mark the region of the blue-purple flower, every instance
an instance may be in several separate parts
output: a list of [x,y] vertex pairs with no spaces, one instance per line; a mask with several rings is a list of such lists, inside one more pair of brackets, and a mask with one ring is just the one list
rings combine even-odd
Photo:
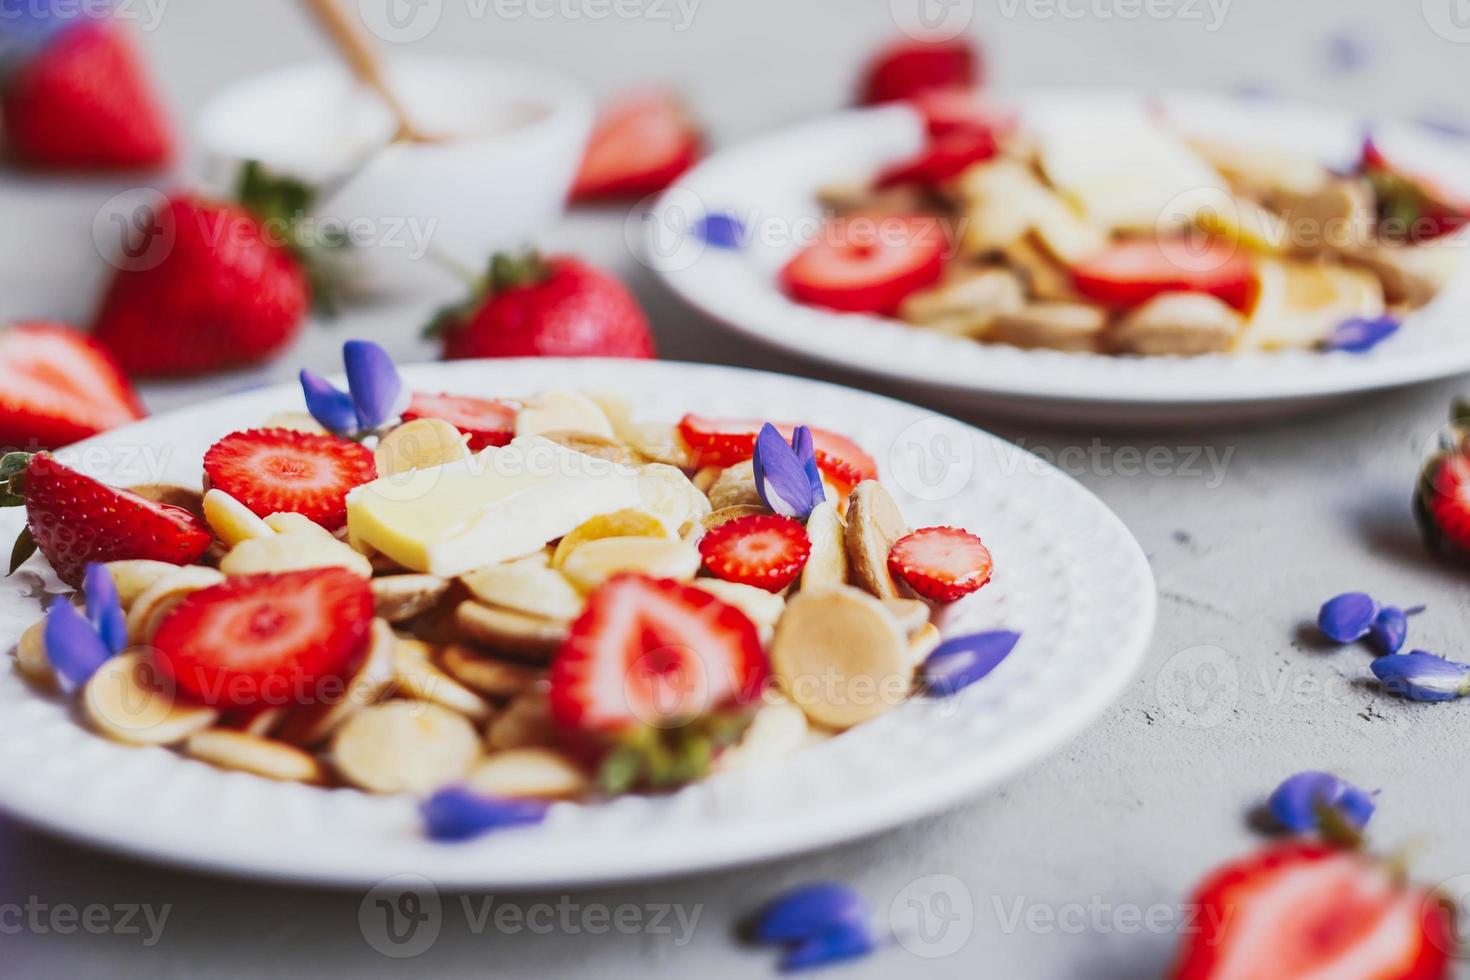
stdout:
[[838,883],[823,882],[798,887],[775,898],[762,909],[755,922],[754,937],[759,943],[784,946],[787,950],[781,962],[781,969],[788,971],[807,969],[867,954],[877,946],[870,927],[871,911],[867,903],[851,889]]
[[733,250],[742,248],[746,233],[745,225],[735,215],[719,212],[715,212],[702,216],[695,226],[695,233],[702,241],[715,248]]
[[435,841],[454,842],[469,840],[496,830],[538,824],[545,819],[548,805],[541,800],[495,798],[475,793],[463,787],[450,787],[437,792],[421,803],[420,810],[427,836]]
[[308,411],[325,429],[342,436],[352,438],[370,434],[402,414],[413,395],[399,375],[390,357],[382,347],[369,341],[353,340],[345,343],[343,349],[349,391],[344,392],[313,372],[303,369],[300,378]]
[[1383,654],[1398,654],[1406,640],[1408,628],[1407,612],[1397,606],[1384,606],[1379,611],[1370,628],[1370,635],[1374,643]]
[[994,670],[1011,652],[1021,637],[1019,633],[1007,631],[989,631],[951,638],[941,643],[926,659],[921,669],[922,679],[930,692],[941,695],[951,695],[981,680]]
[[1412,700],[1432,702],[1454,700],[1470,693],[1470,665],[1457,662],[1423,651],[1418,650],[1405,654],[1379,657],[1370,665],[1374,674],[1389,692]]
[[1370,318],[1351,318],[1339,324],[1322,344],[1323,350],[1356,353],[1367,352],[1396,333],[1400,325],[1400,321],[1390,315]]
[[762,500],[769,509],[780,515],[804,521],[815,507],[826,499],[815,457],[813,436],[807,426],[797,426],[789,445],[774,424],[765,423],[757,437],[752,458],[756,488]]
[[1379,612],[1379,606],[1369,595],[1359,592],[1349,592],[1331,598],[1320,607],[1318,618],[1319,629],[1329,638],[1339,643],[1350,643],[1367,636]]
[[1376,807],[1371,794],[1329,773],[1317,771],[1308,771],[1293,775],[1281,783],[1270,796],[1267,806],[1272,816],[1282,827],[1293,832],[1302,833],[1319,829],[1326,810],[1332,810],[1353,827],[1360,830],[1367,824]]
[[43,638],[47,657],[57,675],[61,688],[69,692],[81,687],[110,658],[124,649],[127,643],[126,623],[115,585],[103,564],[90,563],[84,574],[85,616],[65,597],[56,598],[49,608],[43,629]]

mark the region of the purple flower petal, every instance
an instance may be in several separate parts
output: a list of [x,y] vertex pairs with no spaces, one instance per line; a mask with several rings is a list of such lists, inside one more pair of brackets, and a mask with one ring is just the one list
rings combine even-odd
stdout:
[[421,804],[420,811],[425,824],[427,836],[436,841],[454,842],[468,840],[495,830],[540,823],[546,816],[547,804],[538,800],[493,798],[474,793],[461,787],[451,787],[436,792]]
[[861,928],[843,925],[799,941],[790,946],[780,962],[780,969],[785,972],[793,972],[820,967],[832,963],[862,957],[872,952],[876,946],[872,934],[866,927]]
[[944,641],[926,659],[921,669],[925,684],[931,692],[942,695],[951,695],[981,680],[996,668],[1011,652],[1021,637],[1020,633],[1005,631],[990,631],[960,636]]
[[1323,350],[1356,353],[1367,352],[1397,332],[1401,323],[1395,318],[1388,316],[1369,318],[1351,318],[1340,323],[1322,344]]
[[374,430],[402,414],[411,398],[411,393],[400,377],[392,360],[382,347],[369,341],[353,340],[344,344],[344,361],[351,395],[360,429],[364,431]]
[[822,882],[797,887],[771,900],[760,912],[755,928],[755,937],[758,942],[772,944],[793,942],[817,936],[839,927],[867,930],[871,912],[863,898],[847,886],[832,882]]
[[826,500],[820,470],[815,457],[814,440],[811,430],[807,425],[795,427],[791,443],[792,448],[807,474],[814,498],[813,506]]
[[92,626],[75,608],[66,597],[56,598],[50,607],[45,623],[43,635],[47,656],[64,690],[70,692],[82,686],[111,656],[109,649]]
[[350,396],[336,388],[320,376],[304,368],[300,373],[300,379],[307,408],[312,417],[330,432],[346,436],[354,435],[358,429],[357,413]]
[[1318,623],[1320,629],[1327,637],[1339,643],[1351,643],[1367,635],[1379,611],[1376,602],[1365,593],[1348,592],[1328,600],[1319,610]]
[[1320,825],[1322,808],[1329,807],[1335,809],[1354,826],[1360,829],[1369,821],[1375,808],[1371,795],[1332,774],[1318,771],[1309,771],[1296,774],[1283,781],[1270,796],[1267,806],[1274,819],[1288,830],[1300,833],[1315,830]]
[[1385,606],[1379,611],[1370,628],[1370,634],[1376,646],[1383,654],[1398,654],[1406,641],[1408,626],[1405,610],[1393,606]]
[[83,583],[87,618],[112,655],[121,652],[127,645],[127,633],[126,620],[113,579],[103,564],[94,562],[87,566]]
[[723,249],[734,250],[742,248],[745,240],[746,230],[744,225],[736,216],[726,213],[711,213],[702,217],[695,225],[695,234],[710,246]]
[[822,497],[814,497],[807,470],[795,452],[773,425],[766,423],[757,437],[752,459],[757,490],[764,504],[775,513],[804,521]]
[[1464,696],[1470,688],[1470,665],[1459,663],[1422,651],[1414,651],[1410,653],[1379,657],[1372,662],[1371,670],[1389,692],[1416,701],[1448,701]]

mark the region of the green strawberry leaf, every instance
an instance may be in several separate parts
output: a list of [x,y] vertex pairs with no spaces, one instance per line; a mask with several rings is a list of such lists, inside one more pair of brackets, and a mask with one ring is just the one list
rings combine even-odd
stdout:
[[13,547],[9,569],[7,575],[14,574],[20,567],[36,550],[36,543],[30,530],[27,526],[19,535]]

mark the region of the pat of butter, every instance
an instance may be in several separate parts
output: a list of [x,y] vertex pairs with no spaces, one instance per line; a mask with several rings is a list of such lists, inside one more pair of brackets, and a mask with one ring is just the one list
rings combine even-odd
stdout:
[[637,470],[563,447],[541,436],[525,436],[459,461],[382,478],[354,489],[347,497],[348,533],[352,542],[366,545],[413,570],[452,578],[473,569],[534,553],[594,516],[640,504]]

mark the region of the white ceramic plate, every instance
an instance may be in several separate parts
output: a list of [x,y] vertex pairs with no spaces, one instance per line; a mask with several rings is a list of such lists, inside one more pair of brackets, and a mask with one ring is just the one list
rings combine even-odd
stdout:
[[[441,886],[490,889],[563,886],[664,876],[766,859],[844,841],[949,807],[1025,767],[1081,730],[1117,696],[1144,656],[1156,613],[1150,568],[1138,545],[1114,514],[1070,478],[990,435],[909,405],[845,388],[768,374],[687,363],[542,360],[429,364],[404,371],[416,389],[515,396],[557,386],[609,390],[631,398],[643,417],[675,419],[686,411],[807,421],[846,432],[873,453],[913,526],[950,523],[982,534],[998,562],[993,584],[950,609],[942,625],[947,634],[1003,627],[1025,634],[1012,656],[985,681],[950,701],[913,701],[868,724],[762,770],[726,773],[667,797],[622,799],[606,805],[557,804],[544,825],[454,846],[422,840],[413,800],[279,783],[189,760],[163,748],[129,748],[106,741],[78,723],[65,700],[38,695],[10,669],[0,671],[0,810],[47,831],[144,858],[226,873],[317,884],[361,887],[400,873],[419,873]],[[283,386],[232,396],[118,430],[67,451],[89,472],[119,484],[155,480],[197,485],[202,454],[216,438],[280,410],[300,407],[300,392]],[[35,591],[45,562],[34,558],[18,576],[0,580],[0,650],[11,650],[20,632],[41,614]],[[0,539],[11,540],[21,524],[19,511],[0,512]]]
[[[706,160],[666,193],[645,225],[644,246],[648,261],[686,301],[718,321],[748,336],[805,357],[918,385],[948,400],[1078,420],[1178,423],[1208,418],[1267,416],[1351,395],[1470,371],[1470,282],[1466,276],[1429,307],[1410,315],[1398,335],[1366,355],[1301,351],[1175,358],[1129,358],[984,345],[879,317],[836,313],[793,303],[777,287],[776,275],[820,219],[815,193],[823,184],[866,180],[883,165],[914,154],[922,143],[922,125],[905,106],[843,112],[748,142]],[[1153,98],[1182,131],[1297,150],[1337,167],[1355,161],[1367,121],[1317,106],[1188,94]],[[1370,127],[1393,157],[1464,191],[1470,171],[1470,146],[1407,124],[1387,122]],[[1136,110],[1143,96],[1062,91],[1009,100],[1025,119],[1037,113]],[[705,213],[736,214],[752,233],[749,245],[737,251],[708,247],[686,231]]]

